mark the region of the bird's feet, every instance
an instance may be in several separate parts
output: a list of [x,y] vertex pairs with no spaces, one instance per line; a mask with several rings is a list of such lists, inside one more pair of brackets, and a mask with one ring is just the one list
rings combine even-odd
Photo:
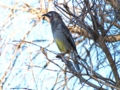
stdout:
[[63,57],[65,54],[66,53],[57,53],[59,54],[55,57],[59,58]]

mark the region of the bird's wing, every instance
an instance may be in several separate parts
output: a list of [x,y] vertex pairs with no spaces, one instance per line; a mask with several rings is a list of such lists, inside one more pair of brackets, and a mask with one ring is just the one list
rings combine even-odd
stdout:
[[72,36],[69,30],[65,24],[62,24],[62,30],[65,35],[65,36],[67,40],[76,52],[77,52],[75,43],[73,38],[72,37]]
[[67,40],[69,44],[70,42],[70,44],[73,48],[74,51],[70,53],[71,58],[74,60],[74,63],[73,63],[77,72],[80,72],[80,69],[78,61],[79,61],[79,58],[76,57],[80,57],[79,56],[77,52],[75,43],[73,38],[72,37],[72,36],[68,28],[67,27],[66,25],[65,27],[65,23],[62,27],[64,28],[62,30],[65,35],[65,36]]

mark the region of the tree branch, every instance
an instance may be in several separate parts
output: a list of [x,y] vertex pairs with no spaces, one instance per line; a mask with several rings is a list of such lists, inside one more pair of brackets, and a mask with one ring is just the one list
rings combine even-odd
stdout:
[[116,65],[107,47],[103,38],[104,37],[100,37],[98,41],[99,44],[102,49],[106,55],[106,57],[107,57],[110,64],[111,70],[112,68],[113,74],[114,75],[116,82],[116,86],[117,84],[120,88],[120,80],[119,76]]
[[107,36],[104,38],[105,42],[113,42],[120,41],[120,34],[116,34],[118,35],[111,35]]
[[[81,36],[84,36],[86,39],[86,37],[90,39],[92,39],[92,38],[88,32],[87,34],[87,31],[82,28],[81,28],[78,26],[73,27],[75,26],[70,26],[68,27],[69,29],[72,33],[76,33]],[[104,38],[105,42],[113,42],[120,41],[120,34],[116,34],[118,35],[113,35],[105,36]]]

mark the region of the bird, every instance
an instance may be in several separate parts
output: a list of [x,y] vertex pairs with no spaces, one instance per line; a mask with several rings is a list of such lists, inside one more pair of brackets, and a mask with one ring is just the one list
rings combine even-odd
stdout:
[[41,15],[44,16],[45,16],[49,18],[51,26],[53,36],[54,40],[56,43],[59,49],[62,53],[69,54],[74,61],[75,63],[75,67],[77,72],[81,71],[80,70],[78,62],[78,58],[79,56],[77,51],[76,48],[75,42],[68,28],[63,21],[60,15],[55,11],[49,11],[48,13]]

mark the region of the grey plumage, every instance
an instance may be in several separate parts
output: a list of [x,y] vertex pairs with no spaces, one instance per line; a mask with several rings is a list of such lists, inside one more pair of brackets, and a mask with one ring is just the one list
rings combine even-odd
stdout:
[[80,70],[78,62],[79,58],[77,57],[79,56],[77,52],[75,43],[69,30],[65,24],[62,20],[62,19],[58,13],[54,11],[52,11],[48,12],[48,13],[43,15],[43,16],[47,16],[50,20],[52,31],[54,39],[58,47],[61,52],[70,54],[71,58],[73,59],[75,63],[74,64],[75,67],[77,72],[80,72]]

